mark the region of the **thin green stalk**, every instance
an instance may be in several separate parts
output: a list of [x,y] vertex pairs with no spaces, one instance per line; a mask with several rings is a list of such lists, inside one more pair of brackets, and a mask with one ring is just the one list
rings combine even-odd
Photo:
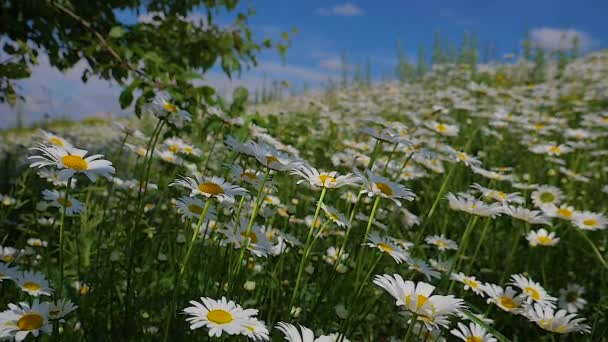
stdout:
[[608,269],[608,264],[604,258],[603,258],[602,254],[597,247],[593,242],[587,235],[585,232],[580,229],[576,228],[576,230],[584,239],[589,245],[598,259],[602,264],[604,267]]
[[364,234],[362,243],[359,248],[359,252],[357,253],[356,276],[355,278],[358,282],[361,267],[361,263],[364,257],[363,256],[365,253],[365,245],[363,244],[367,238],[371,229],[380,201],[382,197],[380,196],[376,196],[373,205],[372,209],[366,228],[365,234]]
[[314,229],[316,225],[321,208],[327,189],[328,188],[323,187],[317,204],[313,220],[310,227],[304,247],[304,252],[303,256],[300,261],[294,289],[292,293],[290,304],[290,309],[293,305],[297,297],[301,279],[305,265],[306,259],[306,255],[310,247],[311,241],[313,234]]
[[474,263],[486,236],[489,229],[490,223],[493,221],[489,218],[487,218],[483,228],[482,231],[481,236],[474,251],[474,253],[471,261],[467,270],[468,273],[471,269]]
[[66,190],[64,194],[64,202],[62,206],[61,218],[59,236],[59,253],[60,275],[60,280],[58,285],[57,298],[60,299],[62,298],[62,294],[64,282],[64,234],[65,220],[66,212],[69,201],[69,196],[71,188],[72,178],[73,177],[69,177],[67,182],[67,186]]
[[417,319],[418,315],[414,313],[411,319],[411,321],[408,327],[408,329],[405,336],[403,341],[405,342],[409,342],[413,331],[413,327],[415,326]]
[[[459,245],[454,261],[451,263],[450,268],[446,274],[446,279],[449,279],[452,273],[457,267],[460,262],[460,258],[467,246],[467,242],[471,232],[477,221],[479,217],[474,215],[469,221],[466,228]],[[448,294],[452,289],[454,285],[454,280],[452,280],[449,287]]]

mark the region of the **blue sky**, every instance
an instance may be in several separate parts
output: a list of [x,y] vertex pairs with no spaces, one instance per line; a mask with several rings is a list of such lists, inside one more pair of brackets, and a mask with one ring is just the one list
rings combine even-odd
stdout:
[[[401,39],[407,55],[414,59],[419,46],[423,43],[429,55],[435,30],[439,30],[443,36],[456,43],[460,41],[464,31],[476,32],[481,44],[494,44],[499,56],[518,49],[526,31],[531,32],[533,40],[539,45],[549,49],[559,48],[562,35],[570,37],[578,36],[587,52],[608,47],[608,31],[603,14],[608,13],[608,0],[567,1],[563,0],[459,1],[452,0],[406,1],[295,1],[261,0],[251,3],[258,13],[249,20],[256,37],[278,38],[281,32],[297,27],[298,32],[293,38],[293,44],[284,63],[275,51],[262,53],[258,68],[243,73],[240,79],[229,81],[217,70],[212,70],[206,77],[207,82],[226,92],[239,84],[254,89],[262,87],[265,80],[287,80],[297,88],[306,83],[312,88],[319,87],[329,77],[339,77],[341,51],[346,51],[350,63],[362,63],[370,59],[374,79],[391,77],[396,64],[396,42]],[[20,106],[28,122],[39,119],[46,112],[53,117],[66,116],[77,118],[100,113],[129,114],[120,110],[116,100],[121,89],[115,84],[95,79],[84,85],[79,80],[84,66],[83,62],[64,74],[51,68],[45,58],[41,58],[41,64],[35,68],[31,78],[19,83],[28,101]],[[13,126],[15,109],[0,104],[1,119],[0,127]],[[144,15],[139,17],[129,13],[122,13],[121,18],[128,23],[146,19]],[[222,15],[217,22],[229,24],[233,17]],[[192,13],[191,18],[196,19],[200,14]],[[242,7],[248,6],[250,2],[243,2]]]

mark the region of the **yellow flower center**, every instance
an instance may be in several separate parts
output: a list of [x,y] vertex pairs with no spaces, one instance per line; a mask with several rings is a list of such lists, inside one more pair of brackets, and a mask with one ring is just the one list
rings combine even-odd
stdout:
[[193,148],[189,146],[185,146],[184,148],[183,146],[183,152],[189,154],[193,153]]
[[542,245],[549,245],[552,241],[552,239],[547,236],[541,236],[537,237],[537,242]]
[[446,248],[448,247],[448,243],[444,240],[439,240],[435,241],[436,246],[440,248]]
[[465,278],[464,283],[472,288],[477,289],[479,285],[477,281],[472,279],[466,279]]
[[545,127],[546,126],[542,123],[535,123],[534,126],[535,129],[539,130]]
[[334,183],[336,182],[336,178],[333,177],[326,174],[321,174],[320,176],[319,174],[319,179],[321,182],[324,187],[329,179],[330,182]]
[[211,195],[214,196],[221,194],[225,193],[224,192],[223,188],[217,184],[211,182],[207,182],[198,185],[198,189],[203,193],[206,193]]
[[393,252],[394,249],[389,245],[383,242],[381,242],[377,244],[378,248],[384,252],[389,253]]
[[44,322],[43,316],[37,313],[33,312],[29,312],[20,317],[17,322],[17,326],[19,330],[26,331],[36,330],[41,328]]
[[483,339],[477,336],[471,336],[466,339],[466,342],[483,342]]
[[509,310],[515,309],[517,306],[511,297],[501,296],[500,299],[500,304],[504,307]]
[[583,224],[587,226],[595,226],[599,223],[598,222],[595,218],[591,218],[589,219],[583,220]]
[[569,218],[570,217],[573,215],[573,211],[569,209],[565,208],[560,208],[558,211],[559,215],[565,217]]
[[[248,236],[250,241],[255,244],[256,243],[258,242],[258,238],[256,233],[255,235],[255,232],[251,231],[253,232],[249,232]],[[241,234],[245,239],[247,236],[246,232],[242,232]]]
[[15,258],[11,255],[5,255],[3,256],[2,257],[2,261],[4,261],[6,263],[12,262],[14,259]]
[[468,160],[468,156],[465,153],[461,152],[457,152],[456,154],[459,159],[463,161],[464,161]]
[[374,184],[376,185],[376,186],[384,195],[388,196],[390,196],[394,193],[393,192],[389,185],[385,183],[379,182]]
[[553,153],[557,154],[561,153],[561,150],[559,146],[553,146],[549,148],[549,151]]
[[169,150],[174,153],[178,152],[179,150],[179,146],[174,144],[173,144],[169,146]]
[[50,143],[57,146],[62,147],[64,146],[64,144],[62,140],[56,137],[52,137],[48,139]]
[[541,297],[539,292],[535,289],[531,287],[527,286],[529,287],[525,287],[524,292],[532,297],[535,301],[539,301]]
[[[418,294],[417,298],[417,302],[416,309],[420,309],[427,301],[428,299],[429,298],[421,294]],[[407,295],[405,299],[406,299],[406,304],[409,308],[411,302],[411,298],[410,295]]]
[[67,208],[71,208],[73,206],[72,202],[68,199],[61,197],[57,199],[57,202],[61,205]]
[[39,284],[32,282],[26,282],[23,284],[23,288],[24,288],[31,291],[38,291],[42,288],[41,287]]
[[203,208],[195,204],[192,204],[188,206],[188,210],[193,213],[200,215],[202,214],[203,210]]
[[252,172],[243,172],[241,175],[242,178],[246,178],[252,181],[256,180],[257,178],[256,174]]
[[177,112],[178,110],[177,106],[176,106],[172,104],[167,102],[163,102],[163,108],[167,111],[173,113]]
[[266,160],[267,164],[276,163],[280,163],[278,158],[274,156],[268,155],[267,157],[266,155]]
[[226,324],[230,323],[234,320],[232,315],[230,312],[220,309],[216,309],[208,312],[207,317],[208,320],[216,324]]
[[442,124],[438,124],[436,127],[437,131],[441,132],[442,133],[446,132],[448,129],[446,125]]
[[83,171],[88,169],[88,163],[82,157],[75,155],[67,155],[62,157],[62,160],[64,167],[79,171]]

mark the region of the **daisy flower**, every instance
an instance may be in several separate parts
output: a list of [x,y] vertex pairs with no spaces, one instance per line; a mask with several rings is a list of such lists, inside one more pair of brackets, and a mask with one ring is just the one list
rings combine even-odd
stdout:
[[16,267],[12,267],[4,263],[0,263],[0,283],[4,280],[8,279],[12,279],[16,276],[18,271]]
[[253,142],[250,141],[246,143],[243,143],[239,141],[230,135],[226,135],[226,137],[224,143],[226,145],[232,150],[240,154],[243,154],[252,156],[254,155],[253,148]]
[[551,156],[559,156],[570,152],[574,150],[570,146],[563,144],[558,144],[551,143],[547,144],[542,144],[534,145],[529,148],[530,151],[537,154],[545,154]]
[[479,191],[482,197],[493,200],[499,202],[503,204],[514,203],[520,204],[524,203],[524,199],[518,192],[512,193],[506,193],[502,191],[487,188],[475,183],[471,187]]
[[577,213],[574,207],[568,205],[564,203],[558,206],[556,205],[548,205],[540,207],[540,208],[547,216],[569,221],[573,219]]
[[30,167],[36,167],[41,168],[47,166],[55,166],[60,170],[58,174],[60,180],[65,180],[77,173],[83,173],[94,183],[99,175],[110,180],[115,171],[110,161],[102,159],[103,155],[97,154],[85,158],[88,151],[70,147],[61,148],[57,147],[51,147],[40,144],[31,150],[41,151],[42,155],[31,156],[27,158],[32,160]]
[[529,242],[529,246],[535,247],[539,245],[542,246],[553,246],[557,244],[560,240],[554,232],[550,232],[550,233],[546,230],[542,228],[536,231],[532,230],[528,233],[526,238]]
[[277,150],[274,148],[262,143],[253,143],[251,147],[251,151],[256,160],[264,166],[276,171],[288,171],[293,169],[297,166],[302,162],[292,158],[286,154]]
[[64,138],[60,136],[44,130],[40,129],[40,133],[45,142],[54,146],[63,148],[64,147],[71,147],[72,145],[69,141]]
[[261,172],[251,169],[243,169],[240,165],[232,164],[224,164],[229,170],[231,179],[236,182],[243,182],[253,185],[258,189],[263,179],[262,178],[263,174]]
[[351,225],[349,221],[343,213],[341,213],[334,208],[323,203],[322,202],[321,207],[328,219],[335,223],[338,227],[343,228],[350,228]]
[[569,313],[576,313],[584,308],[587,302],[582,296],[585,291],[584,287],[577,284],[568,284],[567,288],[559,290],[560,295],[558,303],[559,308],[565,310]]
[[429,244],[433,245],[438,248],[438,250],[442,251],[449,250],[454,250],[458,248],[457,244],[455,241],[445,238],[445,236],[441,235],[436,235],[432,236],[426,236],[425,241]]
[[496,342],[497,340],[481,326],[473,322],[470,323],[468,327],[462,323],[458,322],[458,329],[454,329],[450,331],[451,334],[462,340],[466,342]]
[[449,146],[445,146],[444,148],[449,155],[454,161],[462,163],[466,166],[468,167],[470,166],[474,166],[478,167],[481,165],[481,161],[476,157],[471,156],[466,153],[462,151],[459,151]]
[[542,211],[534,210],[530,210],[524,207],[522,207],[507,205],[509,206],[504,206],[503,211],[506,214],[512,217],[526,222],[530,224],[538,224],[551,225],[550,218],[544,215]]
[[244,328],[242,334],[255,341],[269,341],[269,331],[263,322],[254,317],[247,318],[242,324],[243,328]]
[[303,163],[297,165],[290,173],[304,178],[296,183],[299,184],[305,181],[309,182],[312,186],[322,188],[337,188],[348,185],[355,185],[362,182],[361,178],[355,174],[349,173],[345,175],[338,175],[337,171],[327,172],[320,171],[313,167]]
[[467,276],[461,272],[459,273],[451,273],[450,279],[457,281],[464,284],[464,290],[471,290],[476,294],[483,297],[486,295],[483,289],[483,284],[479,281],[473,276]]
[[265,257],[272,252],[273,246],[268,239],[265,233],[261,230],[260,226],[255,223],[251,228],[247,236],[248,220],[244,218],[241,218],[239,226],[221,230],[220,233],[226,237],[221,243],[221,245],[234,244],[235,249],[241,248],[246,245],[248,249],[255,255],[259,257]]
[[600,214],[595,213],[587,211],[583,212],[577,212],[573,219],[572,223],[578,228],[585,230],[601,230],[606,228],[608,224],[608,218]]
[[60,299],[56,302],[49,304],[48,318],[51,320],[61,320],[69,314],[74,311],[79,307],[68,299]]
[[[299,324],[299,328],[291,324],[283,322],[278,322],[276,328],[282,332],[284,336],[286,341],[293,342],[337,342],[339,338],[338,334],[325,335],[315,338],[313,331],[310,329]],[[351,341],[344,337],[342,340],[344,342],[349,342]]]
[[369,197],[380,196],[391,200],[400,207],[401,205],[400,200],[404,200],[411,201],[415,198],[415,194],[402,185],[391,181],[384,177],[375,175],[371,171],[366,169],[364,174],[358,174],[363,180],[364,188],[362,192],[367,194]]
[[252,309],[244,309],[233,301],[228,301],[224,296],[220,300],[216,300],[206,297],[201,297],[199,302],[193,300],[189,302],[192,306],[185,308],[182,312],[190,316],[185,320],[190,323],[190,329],[193,330],[205,327],[209,330],[209,337],[219,337],[223,334],[232,335],[246,335],[245,330],[248,330],[245,325],[249,319],[257,315],[258,310]]
[[224,179],[220,177],[203,177],[199,175],[196,175],[196,179],[189,177],[179,176],[182,178],[174,180],[176,181],[169,186],[178,185],[191,190],[190,197],[193,197],[200,194],[207,198],[215,198],[221,203],[225,202],[231,204],[235,202],[235,196],[241,196],[248,198],[247,190],[224,181]]
[[531,193],[532,202],[533,202],[535,206],[540,207],[551,205],[557,205],[563,199],[563,195],[562,191],[558,188],[553,186],[545,185],[540,185],[536,190]]
[[523,298],[519,297],[516,293],[510,286],[505,289],[497,285],[487,283],[483,285],[483,290],[488,296],[487,303],[493,303],[503,310],[507,312],[514,313],[519,313],[521,309]]
[[[177,199],[175,203],[178,210],[182,215],[183,219],[199,219],[204,210],[205,205],[205,201],[195,197],[182,197]],[[212,206],[209,207],[206,214],[205,220],[215,220],[216,218],[215,208]]]
[[569,314],[564,310],[558,310],[557,312],[552,308],[548,306],[544,307],[538,304],[535,304],[527,313],[527,317],[533,322],[543,329],[549,331],[563,334],[572,332],[587,333],[591,333],[591,329],[587,324],[582,324],[585,320],[585,318],[579,318],[574,314]]
[[408,264],[408,269],[413,270],[422,274],[426,277],[429,282],[434,278],[440,278],[440,272],[433,270],[424,260],[420,259],[413,258],[409,258],[405,260]]
[[178,165],[182,165],[183,163],[183,159],[173,152],[169,150],[157,150],[159,151],[155,151],[156,156],[160,158],[161,160],[171,164]]
[[[60,179],[59,174],[59,172],[55,169],[41,169],[37,174],[42,178],[51,183],[55,186],[60,187],[67,187],[67,179]],[[76,179],[73,179],[71,184],[72,188],[75,187]]]
[[408,259],[409,255],[404,251],[393,243],[390,238],[381,237],[375,232],[369,233],[368,241],[366,245],[373,248],[376,248],[382,252],[390,255],[395,261],[398,264]]
[[15,281],[22,290],[30,295],[37,297],[41,295],[50,296],[53,291],[50,287],[48,282],[42,273],[31,271],[25,271],[20,273],[15,277]]
[[[331,265],[336,265],[334,264],[338,261],[338,257],[340,249],[341,248],[333,247],[335,246],[331,246],[326,250],[325,257],[325,262]],[[340,263],[342,263],[348,258],[349,254],[347,253],[343,253],[340,257]]]
[[19,250],[13,247],[8,246],[2,247],[4,246],[0,246],[0,261],[1,261],[8,264],[9,263],[13,262],[19,255],[22,251]]
[[483,217],[489,217],[493,218],[502,214],[503,208],[499,203],[488,204],[482,201],[473,198],[469,198],[459,195],[455,195],[451,193],[446,194],[446,199],[448,199],[450,209],[460,211],[467,212],[467,213]]
[[451,125],[434,121],[429,121],[431,122],[425,122],[425,126],[437,133],[444,136],[457,136],[459,132],[459,127],[455,125]]
[[151,113],[160,119],[166,119],[170,122],[178,127],[181,127],[185,121],[191,121],[192,119],[191,115],[187,112],[176,105],[171,99],[169,95],[165,93],[158,93],[153,101],[153,102],[143,105],[141,109]]
[[40,303],[36,298],[31,305],[26,302],[21,302],[17,305],[10,303],[8,304],[9,310],[0,313],[0,336],[11,336],[18,342],[25,340],[29,333],[36,337],[41,333],[51,334],[52,330],[52,326],[48,319],[49,303]]
[[44,200],[49,201],[49,205],[55,207],[60,208],[61,211],[65,206],[66,214],[69,215],[74,215],[82,213],[84,209],[84,204],[76,199],[72,196],[65,197],[65,192],[60,192],[56,190],[51,190],[45,189],[42,193]]
[[525,298],[527,303],[530,304],[533,302],[546,306],[555,307],[555,302],[557,298],[550,296],[546,291],[539,283],[532,280],[533,279],[528,278],[521,274],[515,274],[511,276],[511,284],[519,288],[522,292],[522,294]]

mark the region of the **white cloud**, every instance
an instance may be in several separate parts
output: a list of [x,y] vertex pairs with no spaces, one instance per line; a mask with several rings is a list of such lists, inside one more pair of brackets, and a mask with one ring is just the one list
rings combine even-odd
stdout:
[[330,8],[319,8],[316,10],[317,14],[324,15],[350,16],[355,16],[362,15],[363,13],[362,9],[356,5],[349,2],[340,4],[334,6]]
[[574,39],[578,38],[581,50],[586,50],[592,47],[595,43],[594,39],[587,33],[579,30],[571,29],[564,29],[543,27],[531,30],[531,39],[533,43],[537,44],[538,47],[550,50],[567,50],[572,48]]

